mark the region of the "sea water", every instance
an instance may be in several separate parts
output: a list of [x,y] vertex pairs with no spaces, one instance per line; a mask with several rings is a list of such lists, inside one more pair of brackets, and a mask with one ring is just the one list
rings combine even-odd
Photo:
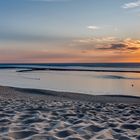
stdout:
[[[118,70],[123,69],[124,71],[131,70],[135,70],[139,71],[140,70],[140,66],[137,62],[137,64],[133,65],[133,66],[129,64],[121,65],[121,66],[117,64],[113,66],[107,66],[101,65],[97,66],[74,65],[56,65],[57,64],[49,65],[44,64],[40,65],[36,64],[30,65],[32,64],[24,65],[9,65],[4,65],[6,66],[5,68],[2,64],[1,66],[0,73],[0,85],[26,88],[30,88],[43,89],[50,90],[63,91],[81,93],[85,94],[100,95],[125,95],[140,96],[140,73],[126,72],[106,72],[84,71],[69,71],[69,69],[75,69],[83,68],[88,69],[96,69],[100,70],[105,69],[111,70],[110,69]],[[61,67],[65,68],[64,67],[68,69],[67,71],[60,71],[56,70],[51,71],[47,70],[34,71],[26,72],[17,72],[17,70],[25,68],[32,68],[34,67],[57,67],[55,68]]]

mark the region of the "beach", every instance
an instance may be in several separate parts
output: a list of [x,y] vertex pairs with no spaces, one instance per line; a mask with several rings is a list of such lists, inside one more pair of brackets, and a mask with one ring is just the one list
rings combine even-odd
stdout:
[[0,139],[5,140],[23,139],[24,140],[97,140],[113,140],[117,139],[122,140],[140,140],[140,97],[130,96],[108,95],[91,95],[75,93],[51,91],[47,90],[17,88],[0,86]]
[[0,140],[140,140],[140,29],[140,0],[0,0],[0,94]]

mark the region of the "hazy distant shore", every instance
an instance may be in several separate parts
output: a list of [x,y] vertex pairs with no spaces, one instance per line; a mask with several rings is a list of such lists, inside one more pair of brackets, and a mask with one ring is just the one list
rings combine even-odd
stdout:
[[105,96],[99,95],[94,96],[90,95],[81,94],[64,92],[60,92],[45,90],[29,89],[19,88],[5,87],[1,86],[0,89],[0,139],[23,139],[27,140],[32,139],[34,140],[39,139],[44,140],[48,139],[57,140],[77,140],[90,139],[94,140],[99,139],[113,139],[126,139],[124,140],[133,139],[140,139],[140,135],[139,131],[140,127],[140,97],[130,96],[109,95]]
[[18,72],[24,72],[39,71],[83,71],[87,72],[85,71],[90,72],[115,72],[130,73],[140,73],[140,71],[138,70],[114,70],[104,69],[106,70],[102,69],[79,69],[65,68],[32,68],[24,67],[18,68],[20,67],[0,67],[0,69],[17,69],[15,68],[20,69],[20,70],[15,71]]
[[48,64],[0,64],[0,69],[17,69],[17,72],[21,72],[38,71],[45,71],[43,70],[52,71],[79,71],[96,72],[123,72],[136,73],[140,73],[140,63],[57,63],[51,64],[52,63]]

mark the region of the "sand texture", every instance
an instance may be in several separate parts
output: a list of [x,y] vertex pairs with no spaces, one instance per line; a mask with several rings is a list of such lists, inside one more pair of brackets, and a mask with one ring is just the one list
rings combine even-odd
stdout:
[[140,140],[140,98],[127,96],[95,96],[72,93],[57,92],[41,90],[12,88],[8,87],[2,87],[1,85],[0,90],[0,140],[38,140],[113,140],[117,139],[122,140]]

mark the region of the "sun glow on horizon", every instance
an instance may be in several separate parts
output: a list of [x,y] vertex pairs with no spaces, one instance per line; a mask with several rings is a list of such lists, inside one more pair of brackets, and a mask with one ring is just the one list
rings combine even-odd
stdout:
[[0,63],[65,63],[78,62],[82,63],[111,62],[140,62],[140,33],[138,29],[140,24],[139,11],[139,2],[131,2],[126,3],[121,0],[114,1],[114,0],[107,1],[105,0],[100,1],[94,0],[88,0],[84,1],[80,0],[44,0],[46,1],[38,0],[37,1],[31,0],[19,0],[21,1],[15,0],[13,1],[9,0],[0,1],[0,20],[1,18],[0,27]]

